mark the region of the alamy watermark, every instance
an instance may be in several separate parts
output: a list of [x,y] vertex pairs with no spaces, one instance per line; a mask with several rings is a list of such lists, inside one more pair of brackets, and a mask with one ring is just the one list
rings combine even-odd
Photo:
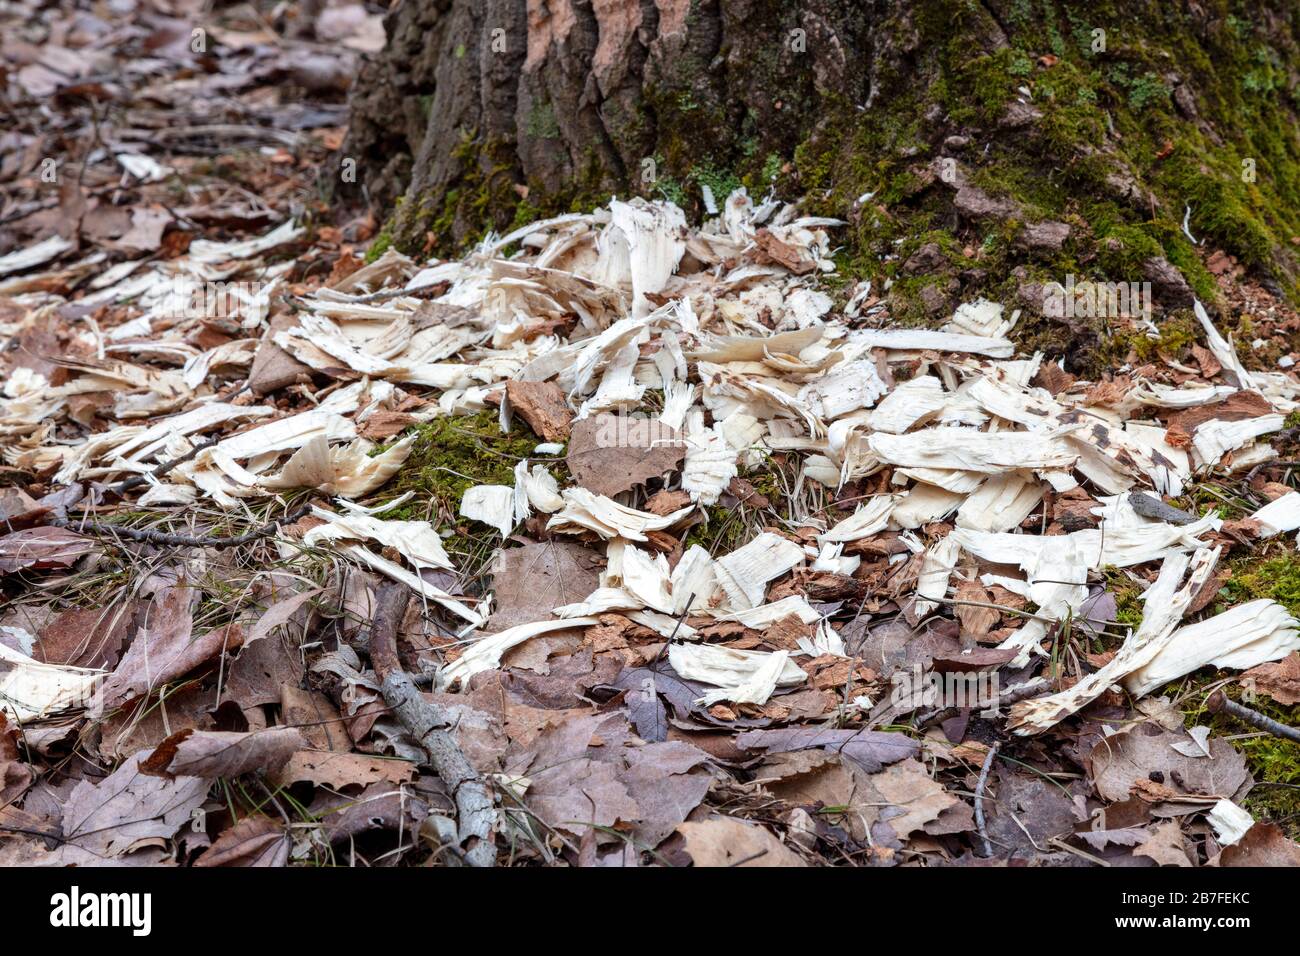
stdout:
[[160,306],[155,308],[155,313],[176,320],[245,317],[264,312],[270,307],[267,292],[272,283],[251,281],[205,282],[189,277],[175,277],[168,282],[162,293]]
[[74,884],[67,893],[56,893],[51,898],[50,925],[57,928],[102,927],[114,927],[129,928],[136,937],[150,936],[152,926],[151,913],[152,895],[147,892],[84,892]]
[[620,413],[599,416],[596,432],[597,447],[648,448],[662,446],[683,446],[682,434],[658,418]]
[[1150,282],[1117,282],[1076,281],[1074,274],[1067,274],[1065,284],[1053,282],[1043,286],[1043,315],[1053,318],[1071,318],[1140,317],[1150,322],[1152,315],[1152,291]]
[[999,677],[997,671],[951,672],[940,672],[921,666],[918,662],[909,669],[897,671],[890,676],[891,685],[890,702],[904,710],[927,708],[966,708],[981,710],[981,716],[997,716],[1000,693]]

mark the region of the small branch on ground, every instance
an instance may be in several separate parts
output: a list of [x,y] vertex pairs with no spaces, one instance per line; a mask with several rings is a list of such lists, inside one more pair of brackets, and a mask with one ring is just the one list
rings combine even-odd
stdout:
[[[1006,689],[1000,693],[996,705],[998,710],[1023,700],[1044,693],[1050,689],[1050,682],[1044,677],[1036,677]],[[917,718],[916,726],[922,728],[955,716],[965,708],[958,706],[947,706],[925,712]]]
[[979,834],[983,845],[983,857],[988,858],[993,856],[993,848],[987,832],[983,801],[990,769],[1001,747],[1001,742],[996,742],[990,749],[982,766],[975,792],[975,817]]
[[129,476],[110,489],[114,493],[120,497],[127,491],[135,487],[146,484],[149,476],[159,478],[165,475],[179,465],[191,460],[202,451],[215,445],[221,441],[220,436],[197,444],[185,454],[165,462],[147,474],[137,474]]
[[1228,698],[1220,691],[1216,691],[1207,699],[1207,708],[1213,713],[1225,713],[1239,720],[1278,737],[1300,743],[1300,728],[1289,727],[1255,710]]
[[451,719],[444,709],[426,700],[402,667],[396,651],[395,637],[411,594],[405,585],[393,582],[381,585],[376,598],[376,611],[370,636],[370,654],[377,674],[381,679],[383,697],[396,716],[429,754],[431,764],[453,795],[457,810],[460,846],[467,866],[490,867],[497,861],[492,829],[496,816],[493,797],[483,779],[471,765],[448,729]]
[[295,523],[311,513],[311,505],[305,505],[292,512],[242,535],[229,537],[216,537],[181,535],[149,529],[141,529],[65,517],[57,517],[49,523],[53,526],[102,537],[132,540],[154,545],[188,547],[221,548],[237,547],[276,533],[282,525]]

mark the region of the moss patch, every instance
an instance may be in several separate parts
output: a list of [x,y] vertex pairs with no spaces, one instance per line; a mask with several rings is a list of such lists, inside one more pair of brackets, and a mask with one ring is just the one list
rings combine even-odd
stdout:
[[1294,554],[1259,561],[1251,560],[1240,562],[1224,586],[1224,595],[1232,605],[1268,597],[1283,605],[1294,616],[1300,615],[1300,562]]
[[1106,567],[1103,572],[1107,588],[1115,596],[1116,606],[1115,620],[1124,626],[1135,628],[1140,624],[1143,616],[1143,604],[1139,598],[1142,593],[1141,587],[1127,577],[1123,571],[1112,567]]
[[[458,513],[461,497],[468,488],[481,484],[514,485],[514,467],[522,458],[529,458],[540,439],[520,427],[507,434],[501,434],[496,410],[487,410],[470,416],[438,418],[412,428],[417,437],[409,457],[395,478],[385,489],[385,496],[414,492],[415,498],[405,505],[386,513],[385,517],[404,519],[428,519],[437,523],[440,516],[453,518]],[[559,477],[568,475],[562,463],[548,463],[548,467]]]

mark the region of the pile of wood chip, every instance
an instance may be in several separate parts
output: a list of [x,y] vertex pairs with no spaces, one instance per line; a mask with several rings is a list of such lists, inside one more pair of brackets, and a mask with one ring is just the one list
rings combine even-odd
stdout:
[[[1127,367],[1105,382],[1076,381],[1057,357],[1016,354],[1017,314],[985,300],[964,304],[940,330],[895,328],[867,285],[829,293],[835,222],[770,199],[757,204],[740,188],[716,218],[694,228],[674,204],[636,199],[490,236],[461,260],[419,263],[393,250],[317,286],[292,285],[267,257],[304,234],[291,220],[250,241],[194,241],[186,254],[102,276],[69,307],[38,270],[61,252],[49,240],[0,258],[0,274],[23,280],[6,292],[0,433],[5,465],[0,572],[13,605],[0,625],[0,760],[4,813],[48,817],[65,837],[49,855],[71,862],[207,858],[253,841],[266,861],[308,858],[367,827],[320,822],[338,798],[417,793],[421,814],[385,802],[378,829],[420,833],[407,855],[475,842],[436,776],[418,770],[433,747],[388,713],[376,641],[395,641],[399,669],[415,678],[495,803],[490,837],[523,861],[629,865],[659,862],[974,862],[986,855],[1059,861],[1228,862],[1235,846],[1294,856],[1297,846],[1240,807],[1252,781],[1237,752],[1158,695],[1202,669],[1294,668],[1300,625],[1276,600],[1224,601],[1226,551],[1267,547],[1294,557],[1300,502],[1273,443],[1300,402],[1300,383],[1291,372],[1250,370],[1198,302],[1207,363]],[[211,838],[184,831],[170,808],[129,839],[77,838],[70,812],[109,787],[115,800],[201,807],[213,780],[250,775],[313,809],[295,822],[262,808]],[[513,483],[472,484],[450,510],[404,479],[430,422],[495,414],[501,434],[535,437],[533,453],[513,459]],[[1206,483],[1241,482],[1255,502],[1226,514],[1195,494]],[[54,770],[60,755],[82,750],[110,776]],[[451,540],[486,542],[489,576],[468,565]],[[414,598],[396,622],[375,611],[395,584]],[[1117,620],[1116,580],[1140,595],[1138,619]],[[1117,806],[1124,821],[1097,828],[1095,815]]]

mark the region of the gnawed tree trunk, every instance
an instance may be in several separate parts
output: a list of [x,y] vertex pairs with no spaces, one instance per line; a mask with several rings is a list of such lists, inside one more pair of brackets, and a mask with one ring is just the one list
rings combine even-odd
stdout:
[[[889,301],[895,321],[929,321],[980,295],[1041,314],[1043,284],[1073,275],[1115,282],[1151,281],[1160,312],[1179,316],[1195,295],[1214,308],[1219,292],[1204,253],[1222,249],[1280,298],[1297,299],[1295,244],[1300,236],[1300,149],[1295,118],[1300,97],[1300,11],[1286,0],[1257,3],[1165,0],[1055,3],[1050,0],[799,0],[404,0],[389,17],[390,49],[365,67],[355,89],[347,155],[357,158],[370,199],[386,222],[386,240],[411,252],[449,251],[513,223],[603,204],[611,194],[667,197],[701,216],[706,186],[720,205],[734,185],[804,200],[810,212],[845,218],[841,272],[848,278],[892,279]],[[1022,335],[1081,367],[1109,360],[1103,324],[1088,321],[1023,323]]]
[[[344,152],[364,158],[372,200],[385,205],[405,191],[406,199],[393,222],[393,239],[406,246],[423,240],[431,229],[439,243],[480,236],[486,226],[505,227],[515,218],[515,206],[546,212],[598,204],[614,193],[662,191],[685,202],[697,198],[700,182],[726,189],[742,170],[759,174],[767,157],[787,157],[818,123],[832,120],[831,104],[859,101],[865,89],[866,7],[848,0],[827,0],[803,8],[764,0],[564,2],[406,0],[389,19],[391,49],[362,73],[354,99],[351,142]],[[416,111],[428,116],[419,135]],[[409,175],[402,155],[415,156]]]

